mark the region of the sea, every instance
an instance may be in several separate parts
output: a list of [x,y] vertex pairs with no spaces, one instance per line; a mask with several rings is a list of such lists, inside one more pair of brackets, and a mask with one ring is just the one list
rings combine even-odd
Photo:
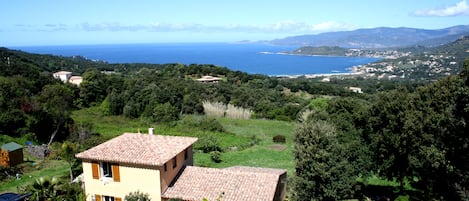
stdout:
[[60,55],[61,56],[82,56],[88,59],[94,60],[105,61],[109,63],[151,63],[155,64],[180,63],[188,65],[193,64],[212,64],[251,74],[262,74],[272,76],[293,76],[319,74],[350,73],[350,67],[370,63],[378,60],[378,58],[354,57],[330,56],[309,56],[285,54],[285,53],[299,48],[294,46],[281,46],[265,44],[241,43],[159,43],[155,44],[147,44],[79,45],[45,46],[33,46],[9,47],[12,49],[20,50],[32,53]]

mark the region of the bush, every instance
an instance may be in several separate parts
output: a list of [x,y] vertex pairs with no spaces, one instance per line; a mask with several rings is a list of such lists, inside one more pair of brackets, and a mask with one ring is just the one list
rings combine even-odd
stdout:
[[211,118],[203,118],[199,123],[198,125],[201,130],[216,132],[223,132],[225,131],[221,123],[216,120],[217,119]]
[[286,143],[286,137],[283,135],[277,135],[273,137],[273,142],[276,143]]
[[217,120],[217,119],[204,116],[188,115],[186,115],[177,123],[183,125],[184,127],[193,128],[197,128],[203,131],[221,132],[225,132],[225,130],[221,123]]
[[250,138],[250,144],[249,142],[250,146],[253,146],[259,144],[259,142],[262,140],[255,135],[252,135]]
[[211,153],[210,151],[210,156],[212,161],[216,163],[220,163],[222,161],[221,158],[221,152],[219,151],[212,151]]
[[22,172],[21,168],[15,167],[8,167],[0,166],[0,182],[4,180],[6,180],[10,178],[15,178],[17,173],[20,174],[22,174]]
[[196,143],[196,149],[202,150],[204,153],[208,153],[214,151],[222,151],[222,150],[219,144],[219,139],[211,135],[205,135],[201,137],[200,137],[198,141]]
[[157,105],[153,108],[153,112],[152,115],[154,121],[159,122],[165,122],[165,123],[173,121],[177,121],[179,118],[179,109],[173,106],[168,102],[167,103],[161,104],[155,104]]
[[132,192],[125,196],[124,200],[127,201],[150,201],[151,199],[150,200],[149,195],[148,193],[144,193],[137,191],[136,192]]

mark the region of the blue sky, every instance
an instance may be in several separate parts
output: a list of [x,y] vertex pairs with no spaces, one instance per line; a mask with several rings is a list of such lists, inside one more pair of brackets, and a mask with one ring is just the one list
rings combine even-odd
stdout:
[[452,26],[469,24],[469,6],[467,0],[361,0],[357,1],[347,0],[291,0],[287,1],[265,0],[138,0],[134,1],[122,0],[0,0],[0,46],[12,47],[17,46],[89,44],[155,43],[170,42],[233,42],[243,40],[268,40],[296,35],[315,34],[324,32],[353,30],[363,28],[386,27],[406,27],[430,29],[438,29]]

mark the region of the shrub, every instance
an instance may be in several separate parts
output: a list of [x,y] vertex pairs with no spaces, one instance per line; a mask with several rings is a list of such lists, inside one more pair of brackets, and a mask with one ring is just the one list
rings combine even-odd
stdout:
[[215,119],[213,118],[204,118],[199,122],[198,127],[202,130],[216,132],[223,132],[225,131],[222,124]]
[[286,137],[283,135],[277,135],[273,137],[273,142],[278,143],[286,143]]
[[222,161],[221,158],[221,152],[219,151],[212,151],[211,153],[210,151],[210,156],[212,161],[216,163],[220,163]]
[[153,118],[156,122],[165,122],[165,123],[173,121],[177,121],[179,118],[179,109],[173,106],[168,102],[167,102],[163,104],[156,104],[156,105],[153,109],[153,114],[152,112]]
[[219,139],[211,135],[205,135],[201,137],[200,137],[198,141],[196,143],[196,149],[202,150],[204,153],[208,153],[214,151],[222,151],[222,150],[219,144]]
[[253,146],[259,144],[259,142],[262,140],[255,135],[252,135],[250,138],[250,146]]
[[16,176],[16,174],[21,174],[22,172],[21,168],[15,167],[8,167],[0,166],[0,182],[7,179],[12,178]]
[[132,192],[125,196],[124,200],[127,201],[150,201],[151,199],[149,198],[149,194],[147,193],[143,193],[139,191],[135,191],[137,192]]

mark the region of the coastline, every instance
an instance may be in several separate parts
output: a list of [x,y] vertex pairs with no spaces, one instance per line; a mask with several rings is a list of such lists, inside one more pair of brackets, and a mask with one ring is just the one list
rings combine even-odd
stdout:
[[270,75],[273,77],[277,77],[294,78],[302,77],[304,76],[306,78],[315,78],[326,77],[343,76],[352,76],[363,75],[364,73],[365,72],[358,71],[356,72],[338,73],[327,73],[313,74],[295,75]]

